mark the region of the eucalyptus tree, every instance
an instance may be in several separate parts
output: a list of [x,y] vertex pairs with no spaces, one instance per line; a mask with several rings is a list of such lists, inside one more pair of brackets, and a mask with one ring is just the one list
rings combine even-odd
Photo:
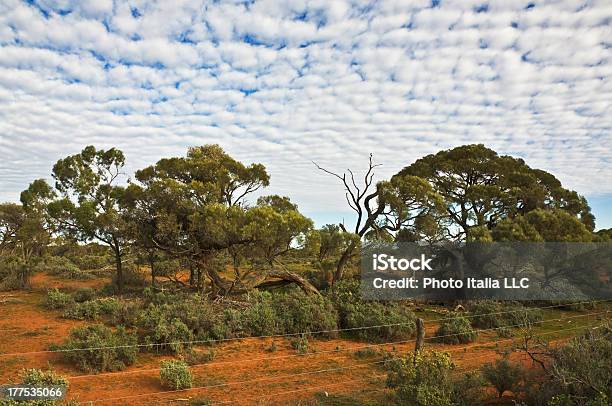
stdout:
[[22,205],[11,203],[0,204],[0,256],[2,264],[10,269],[9,275],[2,276],[12,278],[17,283],[11,287],[23,288],[28,284],[36,259],[40,257],[49,242],[50,235],[41,218],[36,212],[25,209]]
[[87,146],[81,152],[59,160],[53,167],[52,174],[57,192],[57,198],[52,198],[54,193],[42,180],[35,181],[21,196],[26,206],[46,207],[46,212],[56,231],[82,242],[98,242],[108,246],[112,250],[115,262],[117,287],[120,293],[124,288],[123,259],[128,247],[120,203],[124,193],[125,188],[121,185],[125,160],[124,154],[115,147],[107,150],[97,149],[93,146]]
[[[416,176],[427,181],[444,202],[444,211],[439,218],[445,239],[455,240],[492,239],[491,233],[503,220],[505,223],[537,209],[562,211],[577,219],[590,232],[594,227],[594,218],[585,199],[574,191],[563,188],[560,181],[550,173],[529,167],[522,159],[500,155],[480,143],[462,146],[425,156],[400,171],[392,179]],[[530,217],[522,217],[524,221]]]
[[[189,148],[186,156],[161,159],[156,164],[136,172],[137,183],[133,183],[128,187],[125,201],[127,215],[142,246],[159,250],[172,257],[187,259],[194,269],[198,286],[203,288],[203,276],[206,275],[217,292],[225,294],[239,290],[249,289],[262,281],[247,284],[242,288],[236,285],[243,283],[239,275],[233,281],[224,276],[225,264],[219,260],[220,255],[231,250],[249,250],[251,256],[257,254],[267,259],[268,264],[274,264],[279,256],[291,248],[291,241],[311,225],[288,199],[277,197],[262,199],[255,207],[249,207],[247,199],[256,191],[269,185],[269,176],[262,164],[245,165],[231,157],[217,144]],[[264,276],[284,276],[279,272],[268,272]],[[305,288],[304,281],[293,278]],[[285,279],[289,279],[290,274],[284,273]]]

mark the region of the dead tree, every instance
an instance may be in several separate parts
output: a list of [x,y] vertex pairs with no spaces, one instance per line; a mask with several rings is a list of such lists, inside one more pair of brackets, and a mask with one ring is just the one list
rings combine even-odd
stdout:
[[[357,235],[360,239],[366,235],[371,229],[375,228],[375,221],[383,212],[385,206],[381,206],[377,200],[378,195],[378,191],[373,181],[375,173],[375,168],[381,166],[381,164],[373,164],[373,154],[370,154],[368,168],[363,179],[363,183],[358,186],[355,176],[352,170],[348,169],[341,174],[333,172],[322,167],[313,161],[316,168],[339,179],[344,187],[346,201],[351,209],[356,213],[357,219],[352,232]],[[332,283],[342,279],[344,269],[349,260],[354,254],[358,241],[351,241],[342,254],[337,264]],[[340,222],[339,226],[345,232],[349,232],[344,224]]]

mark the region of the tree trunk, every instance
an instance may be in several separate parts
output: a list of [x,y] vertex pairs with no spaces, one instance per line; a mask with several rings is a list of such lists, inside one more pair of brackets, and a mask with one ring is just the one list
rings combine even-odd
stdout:
[[124,281],[122,265],[122,257],[118,245],[114,245],[113,248],[115,256],[116,274],[118,293],[123,293],[124,287]]
[[356,246],[356,242],[352,241],[343,253],[337,265],[337,268],[333,278],[332,284],[342,279],[343,275],[344,269],[354,250]]

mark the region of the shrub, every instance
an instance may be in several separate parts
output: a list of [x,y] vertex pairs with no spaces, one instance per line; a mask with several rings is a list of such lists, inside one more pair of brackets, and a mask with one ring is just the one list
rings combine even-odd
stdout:
[[194,338],[193,333],[185,323],[178,318],[168,320],[169,306],[167,305],[158,306],[150,305],[138,316],[137,325],[142,328],[145,336],[145,341],[149,344],[156,344],[149,347],[151,350],[168,352],[173,353],[180,353],[192,346],[191,342]]
[[136,326],[137,320],[139,314],[142,309],[142,304],[139,302],[129,301],[121,301],[118,306],[116,310],[111,314],[111,323],[114,325],[122,325],[128,327],[132,327]]
[[36,270],[48,273],[48,274],[62,277],[68,279],[90,279],[94,276],[87,272],[82,270],[68,258],[61,256],[47,256],[37,265]]
[[394,359],[388,362],[389,373],[387,379],[387,386],[395,390],[395,399],[397,404],[413,406],[452,406],[453,385],[451,379],[451,372],[454,366],[447,353],[427,351],[422,351],[416,354],[412,354],[405,358]]
[[612,362],[612,330],[608,325],[604,324],[572,340],[564,346],[555,348],[548,354],[551,365],[549,369],[551,373],[546,381],[534,387],[527,391],[527,397],[531,404],[549,404],[553,406],[570,405],[598,406],[609,405],[612,398]]
[[477,337],[477,333],[472,328],[468,319],[459,315],[455,315],[450,318],[443,320],[436,332],[436,340],[440,342],[452,344],[468,343],[474,341]]
[[88,319],[89,320],[97,320],[103,315],[112,315],[119,309],[120,303],[117,299],[111,298],[104,298],[106,299],[101,299],[86,301],[81,303],[77,303],[67,308],[63,314],[63,318],[82,320]]
[[[272,298],[272,305],[276,314],[278,330],[279,333],[293,333],[313,331],[326,331],[338,329],[338,313],[329,299],[321,296],[313,295],[308,295],[300,291],[294,291],[289,293],[274,295]],[[330,331],[324,334],[332,337],[337,336],[337,332]]]
[[[355,280],[347,280],[338,282],[328,295],[338,310],[341,329],[356,329],[345,334],[368,341],[379,341],[409,338],[415,331],[414,314],[401,305],[393,303],[366,302],[361,300],[359,294],[359,282]],[[381,325],[381,327],[361,329],[361,327],[372,327]]]
[[265,292],[261,293],[257,292],[254,299],[252,299],[252,303],[243,313],[244,325],[251,335],[255,335],[259,336],[264,335],[274,335],[277,331],[276,314],[272,304],[271,295]]
[[470,304],[469,309],[472,315],[470,318],[471,322],[474,327],[486,329],[503,327],[516,326],[532,323],[543,319],[543,313],[540,309],[534,308],[525,308],[519,303],[514,302],[504,303],[489,301],[480,301]]
[[[64,377],[51,370],[45,371],[38,369],[23,369],[20,373],[20,385],[43,386],[61,386],[68,387],[68,380]],[[33,406],[52,406],[60,403],[64,404],[64,402],[51,400],[50,399],[44,400],[18,401],[1,399],[0,397],[0,406],[18,406],[22,405]],[[76,405],[72,401],[65,404],[69,406]]]
[[484,379],[488,382],[497,390],[500,399],[505,391],[515,391],[518,389],[523,373],[523,369],[520,365],[511,363],[509,360],[505,358],[496,360],[494,364],[489,363],[485,364],[481,367],[481,372]]
[[69,384],[68,380],[64,377],[51,370],[44,371],[39,369],[23,369],[20,374],[21,384],[24,385],[40,386],[43,385],[52,385],[63,386],[67,387]]
[[[136,345],[137,341],[135,335],[127,333],[124,328],[120,327],[115,331],[102,325],[89,325],[91,326],[78,327],[71,330],[69,337],[63,344],[55,348],[63,350],[62,354],[67,361],[76,365],[78,369],[87,372],[96,372],[121,370],[135,362],[137,351]],[[88,350],[71,351],[75,349],[84,349]]]
[[291,339],[291,344],[292,348],[296,350],[299,354],[305,354],[307,353],[309,348],[309,344],[308,340],[306,336],[302,336],[300,337],[296,337]]
[[27,264],[25,263],[21,257],[13,255],[7,255],[9,256],[4,256],[0,262],[0,291],[12,290],[25,288],[29,283],[29,279],[33,269]]
[[94,290],[90,288],[80,288],[73,293],[74,301],[80,303],[88,301],[94,299],[96,294]]
[[354,353],[355,357],[360,358],[370,358],[375,356],[379,354],[378,353],[375,349],[371,348],[363,348],[358,350]]
[[188,366],[185,362],[181,361],[171,360],[161,362],[160,376],[161,384],[168,389],[177,390],[184,389],[192,387],[192,376]]
[[46,308],[53,309],[62,309],[66,307],[74,302],[73,298],[70,294],[62,292],[56,288],[47,291],[47,293],[44,304]]
[[82,255],[76,255],[70,256],[70,260],[75,264],[81,269],[88,270],[98,270],[107,266],[112,265],[112,262],[108,256],[102,255],[91,255],[86,254]]

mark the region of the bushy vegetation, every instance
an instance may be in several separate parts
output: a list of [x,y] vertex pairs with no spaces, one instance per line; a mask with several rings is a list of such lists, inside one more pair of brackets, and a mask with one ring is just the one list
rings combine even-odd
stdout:
[[96,292],[91,288],[78,288],[73,294],[74,301],[80,303],[92,300],[96,297]]
[[124,328],[120,327],[114,330],[102,325],[91,325],[72,329],[68,338],[63,344],[52,348],[62,350],[62,355],[67,361],[73,364],[80,370],[86,372],[97,372],[121,370],[135,362],[138,349],[136,336],[127,332]]
[[395,358],[388,361],[387,366],[389,370],[386,385],[394,390],[395,400],[398,405],[415,406],[464,406],[476,404],[482,396],[482,382],[477,376],[472,374],[456,377],[452,375],[454,367],[449,355],[445,353],[430,351],[421,351],[403,358]]
[[[346,280],[336,284],[331,291],[330,296],[339,313],[340,327],[348,330],[344,334],[368,341],[378,341],[402,339],[411,337],[415,330],[415,315],[402,305],[391,303],[368,302],[361,300],[359,292],[359,282],[355,280]],[[373,327],[377,327],[364,329],[361,327]]]
[[292,338],[290,342],[293,349],[294,349],[299,353],[297,354],[302,354],[302,355],[307,353],[309,348],[309,343],[308,339],[304,334],[303,336],[297,337]]
[[[22,369],[19,375],[20,385],[39,386],[63,386],[65,392],[70,384],[64,376],[58,374],[52,370],[30,369]],[[68,406],[74,406],[77,402],[69,402],[49,400],[16,401],[0,398],[0,406],[52,406],[58,404],[65,404]]]
[[63,316],[64,318],[80,320],[97,320],[102,316],[110,316],[115,314],[121,306],[119,300],[112,298],[100,298],[102,299],[89,300],[79,303],[75,303],[65,309]]
[[175,390],[186,389],[192,387],[193,382],[191,373],[189,367],[185,362],[176,360],[171,360],[167,361],[162,361],[160,371],[160,379],[163,386],[169,389]]
[[496,360],[494,363],[486,363],[481,368],[481,372],[484,379],[496,389],[500,398],[501,398],[506,391],[517,391],[519,388],[524,375],[523,369],[519,364],[511,363],[508,359],[504,358]]
[[25,288],[26,276],[30,273],[28,266],[20,257],[12,255],[2,256],[0,263],[0,291],[2,291]]
[[470,304],[469,310],[471,314],[470,319],[473,326],[479,328],[485,329],[525,325],[542,320],[543,316],[542,310],[535,308],[528,308],[517,302],[509,302],[505,303],[492,301],[479,301]]
[[68,293],[62,292],[55,288],[55,289],[48,290],[45,298],[44,305],[49,309],[62,309],[74,303],[73,297]]
[[600,406],[609,405],[612,399],[612,362],[612,329],[609,325],[605,324],[599,327],[571,340],[568,344],[553,349],[543,358],[549,366],[544,373],[544,379],[532,380],[526,389],[525,400],[528,405],[569,406]]
[[451,344],[457,344],[473,342],[477,337],[477,332],[473,330],[469,320],[465,317],[459,314],[454,314],[449,317],[441,321],[440,325],[435,334],[436,340],[440,342]]
[[69,259],[64,256],[46,256],[39,263],[36,268],[37,271],[45,272],[51,275],[59,276],[68,279],[90,279],[94,276],[90,273],[81,269]]

